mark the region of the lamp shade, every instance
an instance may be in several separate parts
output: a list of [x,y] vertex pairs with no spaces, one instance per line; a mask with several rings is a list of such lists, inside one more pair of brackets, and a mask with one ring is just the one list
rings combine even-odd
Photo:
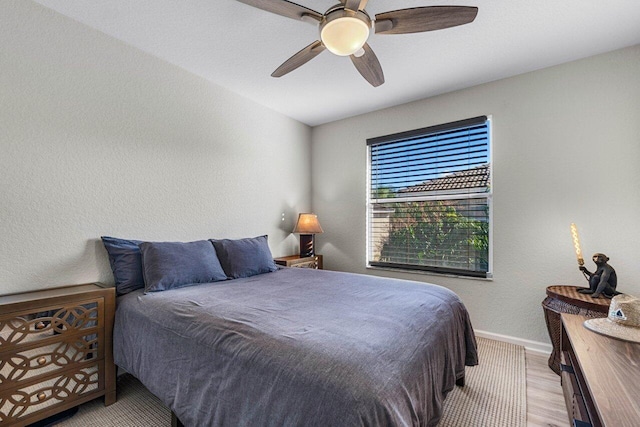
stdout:
[[300,213],[298,220],[293,233],[302,234],[318,234],[323,233],[323,231],[318,220],[317,215],[310,213]]

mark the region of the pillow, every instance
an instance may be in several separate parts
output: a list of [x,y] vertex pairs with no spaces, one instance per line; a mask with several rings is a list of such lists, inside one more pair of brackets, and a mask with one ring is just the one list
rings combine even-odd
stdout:
[[270,251],[266,235],[257,237],[234,240],[227,239],[215,240],[211,240],[215,248],[223,268],[228,277],[232,279],[253,276],[259,274],[276,271],[277,267]]
[[117,295],[122,295],[144,287],[144,281],[142,267],[141,253],[138,245],[143,242],[135,240],[128,240],[104,236],[100,237],[109,255],[109,260],[114,277]]
[[145,286],[145,292],[162,291],[194,284],[214,282],[228,279],[221,266],[212,243],[206,240],[192,242],[144,242],[140,244]]

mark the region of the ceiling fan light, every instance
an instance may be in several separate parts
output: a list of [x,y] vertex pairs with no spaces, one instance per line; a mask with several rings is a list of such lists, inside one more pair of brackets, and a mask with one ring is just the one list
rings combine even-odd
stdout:
[[359,18],[348,16],[343,16],[327,22],[321,27],[321,39],[326,48],[333,53],[340,56],[349,56],[360,50],[364,45],[369,37],[370,29],[369,25]]

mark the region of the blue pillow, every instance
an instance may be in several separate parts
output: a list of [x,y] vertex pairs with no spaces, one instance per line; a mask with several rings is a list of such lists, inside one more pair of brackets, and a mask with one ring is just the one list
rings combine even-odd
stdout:
[[221,266],[212,243],[206,240],[192,242],[144,242],[140,244],[145,285],[145,292],[162,291],[200,283],[208,283],[228,279]]
[[257,237],[234,240],[227,239],[211,240],[220,260],[220,262],[227,276],[232,279],[254,276],[254,275],[276,271],[277,267],[270,251],[266,235]]
[[136,240],[129,240],[103,236],[101,238],[106,250],[107,250],[111,267],[114,277],[117,295],[122,295],[144,287],[144,281],[142,267],[141,253],[138,245],[143,242]]

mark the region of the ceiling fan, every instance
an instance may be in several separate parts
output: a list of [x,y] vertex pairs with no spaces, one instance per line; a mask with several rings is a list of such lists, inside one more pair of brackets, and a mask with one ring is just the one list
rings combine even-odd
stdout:
[[440,6],[420,7],[396,10],[378,14],[372,19],[365,9],[369,0],[343,0],[330,8],[323,14],[286,0],[237,0],[242,3],[283,16],[312,23],[319,26],[320,39],[310,44],[288,59],[271,74],[272,77],[280,77],[300,67],[327,49],[336,55],[349,57],[358,71],[372,86],[377,87],[384,83],[384,75],[379,61],[367,41],[372,29],[378,34],[399,34],[423,32],[444,29],[469,23],[474,20],[478,12],[478,7],[456,6]]

